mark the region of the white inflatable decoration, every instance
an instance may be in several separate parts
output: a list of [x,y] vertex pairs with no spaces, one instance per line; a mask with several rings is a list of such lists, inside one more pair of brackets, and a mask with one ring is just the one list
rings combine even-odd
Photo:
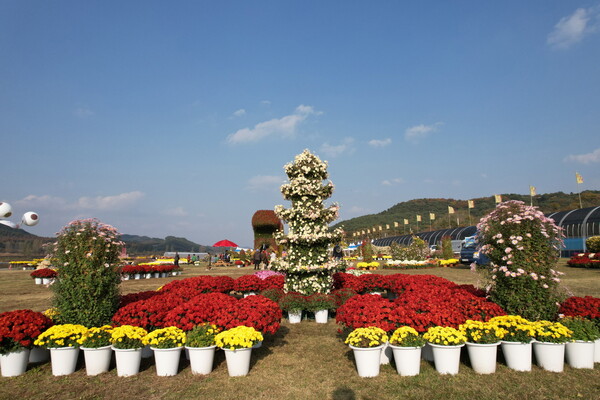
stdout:
[[[19,228],[19,224],[16,224],[10,221],[4,220],[12,215],[12,208],[10,204],[5,202],[0,202],[0,224],[2,224],[16,229]],[[38,224],[39,220],[39,215],[35,212],[30,211],[25,213],[22,217],[21,224],[28,226],[34,226]]]

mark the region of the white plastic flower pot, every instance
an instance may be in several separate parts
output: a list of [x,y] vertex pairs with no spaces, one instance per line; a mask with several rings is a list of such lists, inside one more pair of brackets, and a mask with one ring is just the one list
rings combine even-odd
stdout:
[[466,344],[471,366],[476,373],[481,374],[493,374],[496,370],[497,349],[500,343],[487,344],[473,343],[467,342]]
[[600,339],[598,339],[594,341],[595,346],[594,355],[594,362],[596,363],[600,363]]
[[302,319],[302,311],[292,311],[288,312],[288,317],[289,321],[291,324],[300,323]]
[[326,310],[321,310],[315,311],[315,319],[316,323],[320,323],[325,324],[328,322],[328,318],[329,310],[325,309]]
[[595,343],[592,341],[576,341],[572,342],[566,343],[565,353],[566,361],[572,368],[583,369],[594,369],[594,359]]
[[118,349],[113,347],[115,354],[117,370],[117,376],[122,377],[132,376],[138,374],[141,362],[142,349]]
[[36,285],[38,285],[42,284],[42,278],[36,278],[38,277],[34,278],[34,281]]
[[213,371],[214,354],[215,356],[216,346],[211,346],[209,347],[186,347],[187,352],[189,355],[190,364],[192,373],[195,374],[206,375]]
[[78,357],[79,353],[79,348],[75,347],[64,347],[60,348],[50,348],[51,360],[51,366],[53,376],[58,376],[69,375],[75,372]]
[[552,343],[535,341],[533,344],[533,348],[537,364],[544,369],[551,372],[563,372],[564,368],[565,347],[565,343]]
[[86,374],[89,376],[94,376],[108,371],[112,357],[113,352],[110,345],[98,348],[88,348],[82,347],[84,354],[85,363],[86,369]]
[[150,348],[153,350],[155,359],[156,369],[157,376],[172,376],[177,375],[178,371],[179,363],[182,347],[175,347],[166,349]]
[[30,350],[26,348],[21,348],[21,349],[14,351],[8,353],[0,356],[0,364],[1,376],[6,377],[13,377],[21,375],[26,372],[27,367],[29,359]]
[[532,343],[510,342],[512,341],[501,341],[501,348],[507,367],[514,370],[525,372],[531,371],[532,365]]
[[34,346],[31,350],[29,356],[29,363],[36,363],[47,362],[50,358],[50,351],[47,349],[42,347]]
[[465,345],[457,345],[447,346],[430,343],[429,344],[432,348],[435,367],[437,372],[441,374],[448,374],[453,375],[458,374],[459,370],[461,349]]
[[400,376],[417,376],[420,372],[420,368],[422,347],[409,347],[395,346],[390,344],[389,346],[392,350],[397,372]]
[[389,345],[389,342],[386,342],[383,346],[380,357],[380,364],[385,365],[390,364],[390,362],[393,357],[393,353],[392,349]]
[[359,377],[375,377],[379,375],[381,362],[381,355],[384,345],[381,345],[376,347],[364,348],[356,347],[349,345],[353,352]]
[[224,348],[229,376],[233,377],[240,376],[244,376],[249,373],[252,350],[252,348],[247,348],[237,349],[233,350]]

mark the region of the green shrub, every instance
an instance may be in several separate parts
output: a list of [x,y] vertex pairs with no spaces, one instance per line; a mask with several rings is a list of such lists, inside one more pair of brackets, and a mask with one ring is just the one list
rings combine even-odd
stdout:
[[446,236],[442,237],[442,246],[441,244],[442,250],[442,255],[444,259],[449,259],[454,258],[454,253],[452,248],[452,244],[451,237],[449,236]]
[[586,246],[588,251],[592,253],[596,253],[600,252],[600,236],[593,236],[586,239]]
[[563,235],[560,228],[535,207],[531,207],[520,201],[508,201],[498,205],[496,209],[482,219],[478,225],[478,239],[481,250],[490,260],[490,264],[477,269],[487,275],[490,298],[502,307],[508,314],[519,315],[530,320],[553,320],[557,317],[558,304],[563,297],[559,289],[559,274],[553,269],[557,264]]
[[53,286],[54,294],[53,302],[58,312],[58,323],[67,324],[79,324],[89,327],[99,327],[110,323],[113,315],[119,306],[120,263],[119,256],[122,246],[119,235],[115,228],[104,224],[95,219],[73,221],[61,230],[57,238],[54,249],[53,264],[58,267],[57,280]]

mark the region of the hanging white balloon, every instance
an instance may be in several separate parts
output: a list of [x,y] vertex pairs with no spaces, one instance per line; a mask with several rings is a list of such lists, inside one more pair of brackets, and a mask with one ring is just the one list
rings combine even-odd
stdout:
[[39,222],[39,217],[37,213],[33,212],[29,211],[31,212],[27,212],[23,215],[22,222],[22,223],[28,226],[34,226],[38,224]]
[[[10,221],[2,220],[4,218],[9,218],[12,214],[12,208],[10,204],[5,202],[0,202],[0,223],[4,225],[8,226],[12,228],[19,228],[19,224],[16,224]],[[30,211],[25,213],[22,217],[21,223],[27,226],[36,226],[39,222],[39,215],[35,212]]]
[[5,202],[0,202],[0,218],[7,218],[11,216],[12,214],[12,208],[10,204]]

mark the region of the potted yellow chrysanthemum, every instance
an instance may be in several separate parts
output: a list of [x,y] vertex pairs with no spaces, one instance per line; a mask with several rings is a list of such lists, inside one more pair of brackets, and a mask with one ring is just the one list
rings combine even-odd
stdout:
[[460,354],[462,348],[467,339],[465,335],[461,331],[451,327],[446,327],[436,326],[431,328],[422,336],[427,340],[433,351],[434,363],[437,371],[441,374],[457,374],[459,370]]
[[426,341],[415,329],[409,326],[402,326],[395,330],[389,340],[390,345],[393,353],[397,371],[402,376],[414,376],[419,374],[420,368],[421,353]]
[[388,340],[387,334],[383,329],[376,327],[361,327],[354,330],[349,334],[345,341],[353,351],[356,362],[358,373],[360,377],[374,377],[379,375],[381,360],[381,353]]
[[171,326],[164,328],[155,330],[151,332],[146,336],[145,341],[150,347],[154,353],[156,365],[156,371],[158,376],[172,376],[177,374],[178,370],[180,355],[186,340],[185,332],[179,328]]
[[496,316],[488,321],[494,323],[505,331],[501,344],[502,352],[506,363],[509,368],[519,371],[531,371],[532,363],[532,340],[535,335],[535,330],[532,323],[523,317],[515,315]]
[[248,374],[250,366],[250,361],[252,349],[255,344],[263,341],[263,336],[260,332],[251,327],[243,326],[239,326],[223,331],[216,335],[215,340],[216,346],[222,348],[225,352],[229,376],[244,376]]
[[61,325],[55,325],[49,328],[45,331],[35,340],[34,345],[49,348],[51,353],[52,375],[59,376],[72,374],[75,370],[80,347],[84,336],[88,329],[82,325],[72,324],[63,324]]
[[562,372],[564,368],[565,347],[565,343],[571,339],[572,331],[561,323],[542,320],[534,322],[535,336],[536,341],[532,344],[536,360],[539,366],[546,370],[554,372]]
[[100,327],[93,327],[88,329],[82,340],[81,347],[84,353],[85,362],[87,375],[94,376],[108,371],[112,356],[111,341],[110,343],[112,327],[108,325],[105,325]]
[[142,349],[146,344],[147,331],[143,328],[129,325],[123,325],[113,329],[111,333],[111,343],[116,356],[117,376],[129,376],[136,375],[139,371],[142,355]]
[[475,372],[481,374],[490,374],[495,372],[496,368],[497,348],[500,344],[500,341],[507,331],[502,328],[493,322],[489,322],[468,320],[459,326],[459,330],[464,333],[467,339],[466,345],[471,365]]

